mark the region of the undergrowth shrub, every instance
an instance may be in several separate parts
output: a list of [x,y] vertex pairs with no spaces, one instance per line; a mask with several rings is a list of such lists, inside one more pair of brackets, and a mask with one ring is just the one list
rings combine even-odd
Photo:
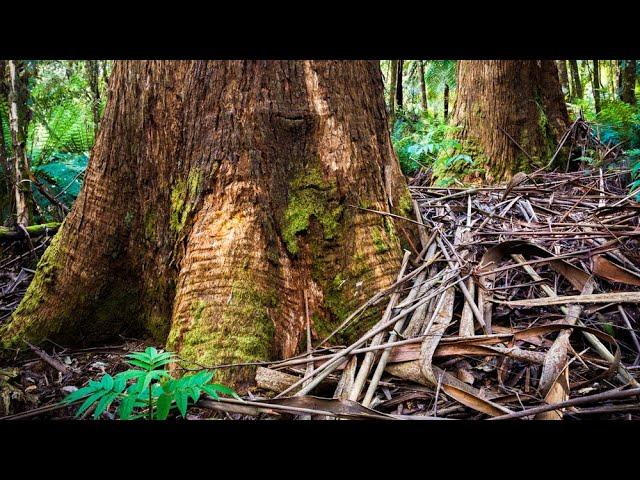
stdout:
[[391,137],[402,171],[407,175],[412,175],[421,167],[432,169],[437,184],[443,186],[449,185],[455,181],[476,173],[478,169],[471,155],[462,151],[462,144],[454,138],[457,127],[448,124],[441,118],[430,114],[421,116],[410,114],[408,115],[399,115],[395,122]]
[[218,400],[220,394],[240,398],[231,388],[211,382],[213,372],[205,370],[176,379],[166,369],[166,365],[177,360],[174,353],[159,351],[152,347],[147,347],[144,352],[134,352],[127,355],[127,363],[133,367],[114,376],[105,373],[100,380],[90,380],[88,385],[69,394],[62,402],[69,404],[84,400],[76,413],[77,418],[94,406],[93,418],[97,419],[110,410],[113,403],[118,402],[118,407],[115,411],[116,416],[123,420],[146,418],[150,420],[166,420],[173,409],[177,409],[182,417],[186,416],[189,403],[196,403],[203,392]]

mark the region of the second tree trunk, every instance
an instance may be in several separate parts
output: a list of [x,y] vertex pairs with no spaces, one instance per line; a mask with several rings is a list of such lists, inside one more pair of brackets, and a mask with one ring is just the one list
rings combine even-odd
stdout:
[[473,158],[482,180],[489,183],[510,179],[512,175],[520,171],[528,171],[547,162],[555,147],[556,143],[567,127],[568,116],[554,61],[517,61],[496,60],[492,61],[459,61],[458,66],[458,91],[453,113],[453,124],[460,128],[457,134],[463,146],[463,150]]

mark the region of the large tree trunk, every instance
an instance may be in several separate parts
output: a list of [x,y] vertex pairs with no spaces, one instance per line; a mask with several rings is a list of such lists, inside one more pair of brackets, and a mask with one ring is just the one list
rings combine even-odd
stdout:
[[569,60],[570,69],[571,73],[572,81],[572,99],[581,99],[583,96],[583,90],[580,76],[579,71],[577,60]]
[[566,98],[570,98],[571,92],[570,94],[569,78],[567,69],[566,60],[556,60],[557,65],[559,74],[559,77],[563,93]]
[[621,100],[629,104],[634,105],[636,104],[635,88],[636,80],[636,60],[625,60],[623,71],[622,87]]
[[561,89],[555,64],[552,60],[538,61],[516,61],[499,60],[495,61],[459,61],[458,66],[458,89],[452,117],[453,123],[460,128],[457,134],[465,152],[470,154],[481,171],[482,180],[490,183],[510,179],[513,174],[546,164],[557,142],[567,127],[568,116]]
[[[380,67],[376,61],[128,61],[116,63],[110,81],[110,95],[80,195],[64,224],[43,257],[27,294],[0,336],[5,346],[17,345],[22,338],[34,342],[48,338],[60,343],[97,342],[118,333],[150,333],[188,361],[203,365],[264,360],[292,356],[304,342],[304,291],[308,297],[315,335],[322,338],[373,292],[392,283],[400,260],[400,243],[391,219],[352,206],[410,215],[411,201],[390,143]],[[223,370],[225,380],[238,386],[251,379],[251,368]],[[373,313],[338,339],[345,342],[372,324]]]

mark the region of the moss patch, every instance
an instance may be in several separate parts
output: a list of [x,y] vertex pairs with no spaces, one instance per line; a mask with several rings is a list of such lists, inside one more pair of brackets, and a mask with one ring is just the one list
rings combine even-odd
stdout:
[[[223,306],[223,314],[217,318],[212,317],[211,310],[217,310],[220,306],[210,304],[202,300],[194,301],[190,307],[190,319],[179,349],[180,356],[184,359],[187,366],[193,366],[194,362],[207,366],[230,363],[241,363],[267,360],[273,357],[273,343],[275,328],[270,315],[270,310],[276,306],[277,294],[275,287],[262,292],[246,277],[233,283],[230,303]],[[239,378],[248,379],[254,369],[235,368],[220,370],[217,374],[219,380],[235,382]],[[175,328],[167,344],[169,349],[176,348]]]
[[151,242],[156,243],[157,241],[157,217],[155,211],[152,209],[145,213],[144,220],[144,232],[145,238]]
[[173,232],[178,233],[183,229],[191,212],[193,211],[194,206],[193,204],[202,186],[203,175],[199,168],[194,168],[190,171],[186,180],[178,180],[171,192],[171,203],[170,228]]
[[399,211],[401,215],[411,219],[413,210],[412,198],[409,190],[405,187],[400,197],[399,202]]
[[282,235],[288,251],[294,255],[300,252],[296,237],[301,233],[307,231],[310,225],[311,218],[315,217],[323,228],[323,236],[325,240],[332,240],[337,236],[344,207],[335,200],[336,188],[335,184],[325,181],[319,168],[311,168],[294,178],[290,185],[290,192],[289,201],[284,213],[284,223],[282,231]]
[[386,239],[384,238],[384,234],[381,229],[377,227],[372,227],[372,234],[373,242],[375,246],[377,253],[384,253],[390,250],[390,246],[386,243]]

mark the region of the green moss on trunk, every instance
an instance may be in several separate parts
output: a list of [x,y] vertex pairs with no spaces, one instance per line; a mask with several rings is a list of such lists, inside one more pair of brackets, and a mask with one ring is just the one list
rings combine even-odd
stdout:
[[[178,329],[173,328],[172,335],[167,342],[167,349],[177,350],[187,366],[203,365],[212,366],[221,364],[255,362],[273,359],[273,344],[275,329],[270,315],[277,304],[277,293],[273,287],[263,291],[257,287],[247,274],[242,280],[237,280],[233,283],[230,302],[224,306],[222,316],[212,317],[211,309],[218,308],[201,299],[192,303],[188,325],[181,339],[177,339]],[[217,379],[226,382],[246,381],[251,378],[256,368],[248,367],[218,370]]]
[[199,168],[193,168],[189,173],[186,180],[181,179],[176,182],[171,192],[171,200],[170,229],[175,233],[180,233],[184,227],[190,214],[193,210],[196,197],[202,187],[204,177]]
[[307,231],[312,217],[316,218],[322,227],[324,240],[332,240],[337,236],[341,218],[344,208],[336,199],[336,184],[325,181],[319,168],[311,168],[296,177],[290,184],[290,192],[289,201],[284,213],[284,224],[282,230],[282,235],[288,251],[294,255],[299,253],[299,248],[296,237],[301,233]]

